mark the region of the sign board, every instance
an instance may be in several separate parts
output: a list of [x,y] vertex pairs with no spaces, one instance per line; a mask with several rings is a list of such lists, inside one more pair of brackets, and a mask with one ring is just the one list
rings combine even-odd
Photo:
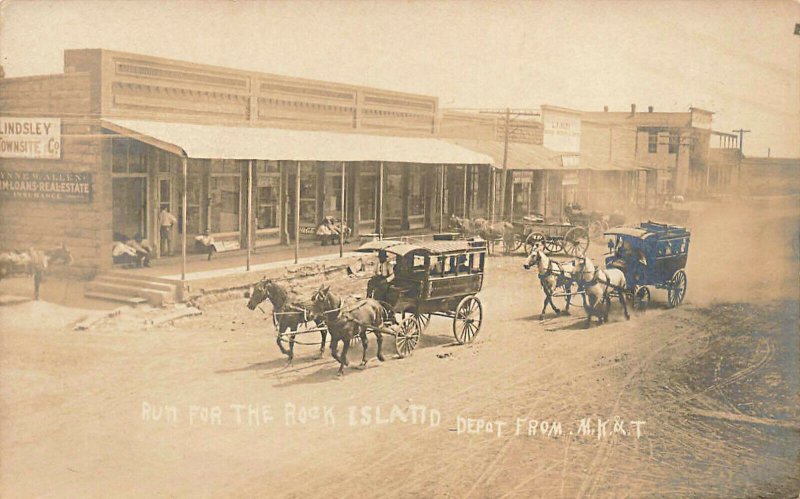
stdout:
[[576,153],[580,152],[581,119],[579,114],[552,109],[543,106],[542,111],[543,133],[543,145],[552,150],[562,152],[572,152]]
[[302,234],[307,235],[315,235],[316,233],[316,227],[314,226],[305,226],[301,225],[299,228],[299,232]]
[[92,201],[93,186],[92,173],[0,171],[0,196],[4,199],[41,200],[60,202],[87,203]]
[[24,118],[0,117],[0,158],[56,159],[61,159],[61,123],[59,118]]
[[578,185],[579,181],[577,172],[571,172],[563,174],[561,185],[564,186],[571,186]]
[[692,110],[691,115],[691,127],[698,128],[710,130],[712,127],[712,114],[710,113],[696,110]]
[[513,171],[513,178],[515,183],[533,183],[533,171]]

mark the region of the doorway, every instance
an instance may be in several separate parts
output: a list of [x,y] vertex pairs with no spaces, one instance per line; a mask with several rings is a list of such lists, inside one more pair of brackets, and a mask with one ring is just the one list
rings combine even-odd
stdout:
[[112,178],[112,227],[114,240],[133,238],[138,232],[144,239],[147,235],[147,177]]

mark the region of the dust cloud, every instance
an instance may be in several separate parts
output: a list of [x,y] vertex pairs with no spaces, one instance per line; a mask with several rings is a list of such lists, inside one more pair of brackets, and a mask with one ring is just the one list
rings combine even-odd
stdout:
[[798,252],[800,244],[800,195],[764,198],[744,196],[734,200],[706,205],[705,209],[692,213],[689,224],[692,233],[686,272],[688,276],[687,301],[699,305],[729,302],[769,302],[779,300],[798,300],[800,288],[800,256]]

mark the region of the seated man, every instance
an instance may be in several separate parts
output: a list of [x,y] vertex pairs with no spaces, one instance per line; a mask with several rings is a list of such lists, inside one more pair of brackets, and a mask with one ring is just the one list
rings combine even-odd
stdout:
[[134,249],[136,253],[136,263],[137,267],[150,267],[150,258],[153,252],[153,248],[147,240],[143,240],[141,234],[137,233],[134,237],[135,238],[125,241],[126,245]]
[[375,269],[375,275],[369,280],[367,288],[367,296],[379,301],[385,301],[390,282],[392,282],[394,278],[393,266],[389,260],[386,250],[380,250],[378,254],[378,264]]
[[122,242],[118,241],[113,243],[112,248],[112,258],[114,263],[130,265],[137,260],[137,254],[135,249]]
[[208,256],[207,260],[210,260],[216,251],[214,244],[214,239],[210,235],[207,228],[202,235],[196,236],[195,241],[195,251],[202,253],[206,253]]

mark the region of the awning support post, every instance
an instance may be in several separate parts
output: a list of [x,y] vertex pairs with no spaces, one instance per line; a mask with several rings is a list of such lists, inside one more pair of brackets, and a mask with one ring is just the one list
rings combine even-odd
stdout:
[[295,195],[294,220],[295,230],[294,239],[295,237],[294,254],[294,263],[298,264],[299,250],[300,228],[300,186],[301,164],[299,160],[296,164]]
[[181,272],[181,281],[185,281],[186,273],[187,249],[187,199],[188,177],[188,160],[184,155],[181,159],[182,167],[183,184],[181,217],[182,221],[182,249]]
[[440,232],[444,232],[444,210],[445,202],[444,195],[445,169],[445,165],[440,165],[440,201],[440,221],[439,228]]
[[342,161],[341,166],[341,217],[339,239],[339,254],[340,258],[343,257],[343,246],[344,234],[346,219],[346,211],[345,186],[346,176],[345,163],[346,162]]
[[464,217],[467,218],[467,174],[469,166],[464,164],[464,171],[463,194],[463,203],[462,212]]
[[384,164],[383,162],[380,163],[379,178],[379,190],[378,219],[378,229],[379,239],[383,239],[383,222],[384,212],[383,208],[384,192]]
[[247,184],[248,188],[247,201],[247,243],[246,266],[246,270],[249,271],[251,266],[252,238],[253,230],[252,224],[253,220],[252,205],[253,179],[253,160],[248,160],[248,177]]

